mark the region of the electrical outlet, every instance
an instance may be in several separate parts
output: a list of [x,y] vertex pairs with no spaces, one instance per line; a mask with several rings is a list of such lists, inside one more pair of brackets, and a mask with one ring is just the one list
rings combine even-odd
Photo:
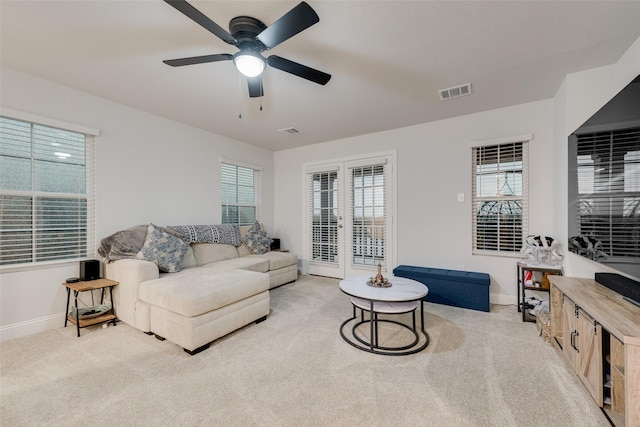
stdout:
[[464,202],[464,193],[458,193],[457,196],[457,201],[460,202]]

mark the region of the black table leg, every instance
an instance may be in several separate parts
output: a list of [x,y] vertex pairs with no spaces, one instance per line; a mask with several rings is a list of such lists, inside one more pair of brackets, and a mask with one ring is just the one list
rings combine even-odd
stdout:
[[79,291],[74,290],[74,294],[75,312],[75,317],[77,329],[77,337],[80,337],[79,315],[78,301],[78,297]]
[[[112,308],[113,313],[115,316],[115,305],[112,292],[113,288],[113,286],[110,286],[109,289],[110,296],[110,300]],[[112,324],[115,326],[117,321],[116,317],[112,320]]]
[[66,306],[66,310],[64,314],[65,318],[65,320],[64,327],[66,328],[68,320],[69,305],[70,299],[70,288],[66,288],[67,294]]
[[374,303],[372,299],[370,302],[370,318],[371,326],[370,331],[371,329],[370,335],[371,351],[374,351],[374,348],[376,344],[374,344],[374,322],[375,324],[374,317]]

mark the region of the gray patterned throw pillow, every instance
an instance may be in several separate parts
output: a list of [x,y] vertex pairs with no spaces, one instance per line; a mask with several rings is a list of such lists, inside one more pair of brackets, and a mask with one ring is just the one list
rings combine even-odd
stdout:
[[181,270],[181,264],[188,247],[188,243],[183,240],[164,231],[153,224],[149,224],[146,237],[145,242],[135,258],[146,260],[156,263],[161,270],[167,272],[177,272]]
[[218,243],[229,244],[237,247],[241,244],[238,226],[233,224],[221,224],[219,225],[191,225],[169,226],[168,228],[183,235],[186,241],[190,243]]
[[268,234],[261,228],[260,224],[256,221],[255,223],[247,232],[241,239],[244,244],[250,249],[253,254],[263,254],[269,251],[271,242],[272,240]]

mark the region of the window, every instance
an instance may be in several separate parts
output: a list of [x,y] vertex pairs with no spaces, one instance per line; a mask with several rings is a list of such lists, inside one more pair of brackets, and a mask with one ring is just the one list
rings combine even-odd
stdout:
[[473,226],[473,254],[492,253],[519,253],[528,231],[528,190],[527,157],[528,141],[473,147],[472,167],[474,179],[472,186]]
[[223,161],[221,164],[221,184],[222,214],[222,223],[227,223],[241,225],[248,225],[253,224],[256,220],[262,222],[261,211],[261,169],[254,167],[241,165]]
[[574,136],[577,146],[576,160],[577,178],[577,202],[574,213],[577,223],[577,235],[590,237],[600,242],[599,251],[593,254],[606,258],[607,262],[630,263],[637,263],[640,256],[640,127],[580,134]]
[[93,164],[94,160],[93,137],[85,134],[0,116],[0,265],[30,264],[58,260],[72,260],[93,256],[95,249],[95,232]]

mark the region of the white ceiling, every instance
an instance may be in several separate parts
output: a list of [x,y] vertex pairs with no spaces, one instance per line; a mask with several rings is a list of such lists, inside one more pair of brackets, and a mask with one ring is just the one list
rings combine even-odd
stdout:
[[[320,16],[320,22],[264,54],[275,54],[332,74],[332,80],[324,87],[269,67],[264,74],[263,111],[259,99],[249,99],[245,83],[240,84],[238,74],[231,61],[172,68],[161,60],[217,53],[235,53],[236,48],[228,45],[162,1],[26,1],[0,0],[0,58],[2,65],[152,113],[272,150],[285,149],[410,125],[553,97],[566,74],[616,62],[640,34],[640,1],[496,1],[308,1]],[[299,1],[194,1],[190,3],[225,29],[231,18],[245,14],[259,19],[269,26]],[[437,90],[471,82],[473,95],[439,102]],[[303,133],[292,136],[277,130],[292,126]]]

